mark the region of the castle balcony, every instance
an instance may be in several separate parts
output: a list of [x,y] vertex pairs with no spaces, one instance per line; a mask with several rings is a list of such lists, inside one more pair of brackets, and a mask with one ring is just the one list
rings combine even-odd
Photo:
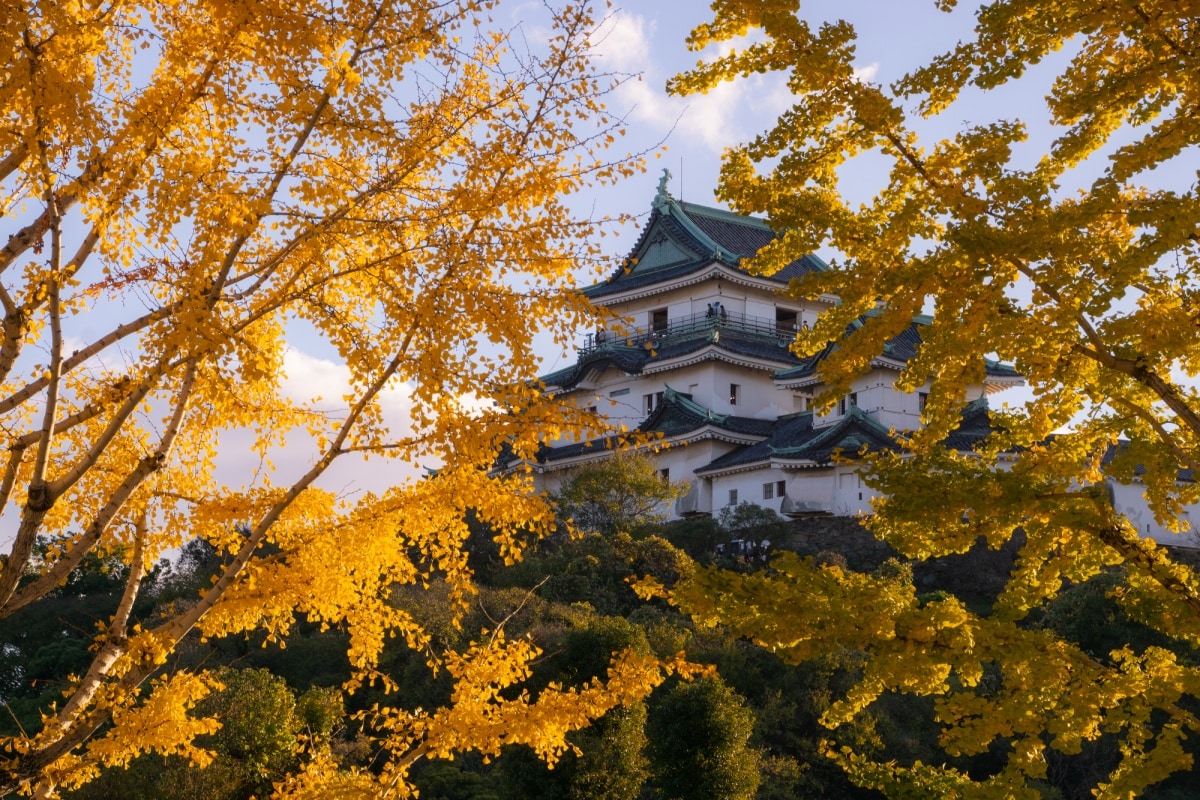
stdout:
[[758,339],[784,347],[791,344],[797,333],[793,325],[779,325],[775,320],[722,310],[714,313],[697,314],[671,320],[665,325],[644,329],[633,329],[623,333],[606,330],[587,335],[584,343],[578,350],[579,356],[584,357],[601,348],[619,346],[656,348],[675,343],[700,339],[719,342],[722,334],[726,333]]

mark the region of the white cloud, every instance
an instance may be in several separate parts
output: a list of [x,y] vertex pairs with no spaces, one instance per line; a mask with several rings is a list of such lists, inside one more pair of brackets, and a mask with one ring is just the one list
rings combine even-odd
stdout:
[[644,72],[650,65],[651,40],[655,29],[655,22],[647,22],[644,16],[615,11],[604,19],[592,39],[592,50],[595,56],[609,68],[620,72],[633,73]]
[[854,68],[853,75],[856,80],[863,83],[868,83],[874,81],[878,73],[880,64],[877,62],[873,62],[865,66]]
[[[611,106],[632,126],[665,135],[671,131],[667,146],[698,146],[718,156],[731,144],[745,140],[759,130],[758,121],[769,122],[793,102],[782,76],[756,76],[718,85],[706,93],[683,98],[667,95],[665,85],[669,74],[662,71],[654,58],[656,25],[642,16],[618,11],[612,14],[601,27],[594,41],[594,49],[601,67],[618,72],[641,75],[640,80],[631,80],[620,87]],[[750,44],[753,39],[741,37],[704,54],[705,60],[711,61]]]
[[[283,394],[290,400],[328,416],[327,431],[332,434],[339,420],[344,418],[350,406],[344,397],[351,392],[349,369],[343,364],[314,356],[290,347],[284,354]],[[366,456],[346,455],[338,458],[317,484],[347,497],[363,491],[379,492],[411,479],[417,472],[405,463],[378,455]],[[233,486],[253,484],[264,466],[252,448],[254,437],[251,431],[243,429],[226,429],[213,434],[219,438],[218,478]],[[319,457],[315,441],[304,432],[294,431],[288,435],[285,443],[267,456],[275,467],[270,479],[277,485],[291,483],[303,475]],[[398,439],[412,432],[411,421],[413,403],[410,388],[400,382],[386,388],[378,397],[384,421],[393,439]]]
[[677,122],[686,104],[666,94],[664,87],[665,78],[656,72],[652,58],[655,23],[640,15],[614,11],[605,18],[592,38],[592,51],[598,65],[603,70],[630,77],[615,92],[615,101],[609,104],[611,109],[632,125],[649,128],[664,134]]
[[[315,357],[290,347],[284,354],[284,394],[290,399],[336,418],[349,407],[344,397],[351,392],[349,369],[343,364]],[[410,422],[413,404],[410,388],[403,383],[393,382],[380,393],[379,398],[385,421],[395,438],[412,433]]]

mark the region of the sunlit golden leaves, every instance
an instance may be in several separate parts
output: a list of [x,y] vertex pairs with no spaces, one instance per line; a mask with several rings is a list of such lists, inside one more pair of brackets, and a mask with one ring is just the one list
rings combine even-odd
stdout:
[[[1044,776],[1046,747],[1072,753],[1104,732],[1119,734],[1123,760],[1094,789],[1099,796],[1124,797],[1191,764],[1180,743],[1200,733],[1187,707],[1194,701],[1195,672],[1154,647],[1097,664],[1072,645],[1017,627],[1066,588],[1121,564],[1129,575],[1117,598],[1132,616],[1179,643],[1194,643],[1200,620],[1200,583],[1118,511],[1118,493],[1143,494],[1156,525],[1187,537],[1198,535],[1186,512],[1200,499],[1200,397],[1193,382],[1200,356],[1196,303],[1200,210],[1193,157],[1200,142],[1200,8],[1193,2],[1092,3],[1001,0],[977,8],[975,36],[886,88],[865,82],[854,74],[854,33],[843,23],[811,28],[788,7],[763,1],[717,3],[715,20],[692,34],[695,49],[722,43],[735,49],[673,80],[674,92],[698,92],[758,71],[783,73],[795,99],[773,127],[728,152],[718,194],[740,212],[766,214],[782,234],[751,267],[768,274],[806,253],[826,247],[838,253],[830,268],[788,288],[798,297],[838,296],[841,300],[793,345],[800,354],[823,353],[821,407],[837,401],[918,313],[935,314],[896,385],[910,392],[932,382],[919,431],[904,434],[908,452],[860,461],[868,484],[882,493],[868,526],[906,557],[921,559],[963,552],[977,543],[1022,546],[1008,584],[985,618],[965,613],[950,598],[900,606],[882,619],[854,581],[829,570],[797,570],[784,560],[777,578],[738,578],[705,573],[676,591],[675,601],[704,621],[721,622],[772,647],[802,655],[823,645],[864,648],[873,658],[836,721],[844,721],[886,689],[938,694],[944,746],[951,755],[1004,747],[1007,763],[987,781],[930,765],[874,765],[849,752],[833,754],[858,782],[897,796],[1035,796],[1030,780]],[[1030,119],[969,119],[953,137],[923,140],[916,116],[958,115],[957,98],[1014,83],[1025,88],[1028,70],[1062,49],[1061,68],[1044,102],[1052,141],[1031,166],[1025,139],[1040,88],[1029,87]],[[966,403],[982,396],[989,358],[1013,364],[1033,392],[1017,409],[992,409],[993,434],[970,457],[943,449]],[[850,201],[841,192],[845,164],[866,155],[885,163],[872,198]],[[898,592],[894,579],[868,580],[882,596]]]
[[[444,580],[460,609],[474,591],[463,548],[468,510],[493,528],[506,560],[553,526],[552,515],[525,475],[492,474],[501,451],[528,458],[548,432],[583,430],[583,415],[562,410],[535,385],[534,336],[543,325],[561,343],[595,313],[574,286],[574,275],[597,269],[596,225],[568,210],[565,197],[638,170],[638,157],[604,152],[622,124],[603,110],[614,79],[595,72],[587,57],[594,24],[588,4],[547,8],[545,43],[528,50],[486,18],[494,3],[307,3],[186,0],[148,5],[49,3],[16,5],[0,16],[6,58],[0,68],[0,208],[4,222],[0,418],[8,452],[0,501],[16,528],[0,583],[0,614],[38,602],[90,551],[137,543],[146,565],[196,537],[213,546],[223,566],[208,589],[141,632],[117,618],[98,640],[96,660],[65,705],[47,717],[46,732],[5,742],[20,757],[5,766],[3,786],[70,784],[159,745],[183,754],[201,722],[181,722],[170,736],[150,733],[185,713],[192,691],[169,675],[152,679],[181,638],[265,631],[278,640],[300,619],[348,631],[356,684],[373,678],[383,642],[398,635],[437,664],[424,630],[389,601],[395,587]],[[553,741],[597,714],[574,709],[650,691],[645,681],[633,688],[593,686],[527,717],[523,736]],[[396,489],[376,495],[335,494],[315,485],[335,462],[368,457],[395,474]],[[346,368],[342,386],[300,387],[285,373],[290,351],[311,346]],[[32,557],[38,536],[56,536],[64,544],[42,560]],[[84,743],[105,720],[113,723],[94,752]],[[404,395],[404,420],[386,407],[394,395]],[[417,481],[417,467],[437,465],[437,475]],[[417,729],[411,747],[410,760],[424,754]]]

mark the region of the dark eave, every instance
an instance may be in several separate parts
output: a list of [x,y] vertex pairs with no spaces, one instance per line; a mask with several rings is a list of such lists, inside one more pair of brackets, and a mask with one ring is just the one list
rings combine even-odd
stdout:
[[745,318],[735,314],[726,319],[701,316],[675,324],[665,331],[628,337],[614,336],[607,341],[581,350],[579,361],[574,365],[541,377],[544,385],[564,391],[572,391],[590,374],[613,366],[631,375],[655,372],[658,365],[665,370],[695,361],[718,359],[774,372],[802,363],[788,348],[792,337],[790,332],[778,330],[772,321]]

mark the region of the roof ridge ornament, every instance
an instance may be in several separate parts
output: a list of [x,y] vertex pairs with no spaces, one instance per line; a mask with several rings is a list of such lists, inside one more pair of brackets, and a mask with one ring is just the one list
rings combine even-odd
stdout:
[[652,203],[652,208],[666,214],[669,205],[674,201],[668,190],[668,184],[671,177],[670,169],[664,168],[658,184],[656,195]]

